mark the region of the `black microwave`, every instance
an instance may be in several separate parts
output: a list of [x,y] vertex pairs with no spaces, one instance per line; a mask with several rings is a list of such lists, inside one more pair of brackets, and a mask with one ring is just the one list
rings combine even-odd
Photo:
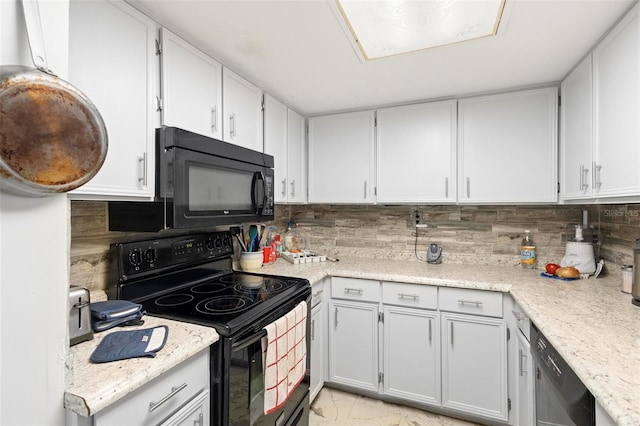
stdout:
[[113,231],[155,231],[166,229],[204,228],[221,225],[270,220],[274,219],[274,161],[273,156],[173,127],[164,127],[156,130],[156,200],[152,202],[109,202],[109,229]]

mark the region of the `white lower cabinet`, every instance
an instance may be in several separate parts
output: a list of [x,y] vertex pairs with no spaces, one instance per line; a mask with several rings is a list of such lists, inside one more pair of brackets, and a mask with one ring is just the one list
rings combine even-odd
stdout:
[[185,425],[202,426],[210,424],[209,355],[210,350],[206,349],[166,372],[125,397],[90,417],[83,417],[68,411],[66,420],[67,426],[106,426],[137,425],[144,426],[149,425],[172,426]]
[[503,294],[498,292],[403,283],[383,282],[351,278],[333,277],[331,283],[331,299],[329,305],[329,375],[328,382],[395,400],[402,400],[448,413],[469,416],[495,424],[506,424],[513,421],[509,416],[510,407],[508,373],[508,335],[506,321],[503,317]]
[[507,346],[506,325],[503,319],[442,312],[441,316],[442,332],[442,407],[450,409],[506,422],[508,417],[507,360]]
[[378,351],[378,317],[379,309],[378,304],[336,300],[332,300],[329,305],[329,381],[349,386],[364,390],[377,392],[379,380]]
[[534,391],[533,387],[534,383],[534,379],[532,375],[533,371],[533,362],[530,351],[530,343],[520,332],[516,331],[517,336],[518,374],[518,385],[517,393],[518,397],[517,406],[517,425],[521,426],[534,425]]
[[384,364],[382,381],[385,394],[411,401],[422,403],[439,405],[441,400],[440,383],[440,350],[439,313],[431,311],[384,305]]
[[329,279],[325,279],[318,283],[314,284],[312,288],[311,316],[310,345],[310,402],[312,402],[324,385],[325,368],[326,336],[326,312],[324,300],[325,283]]

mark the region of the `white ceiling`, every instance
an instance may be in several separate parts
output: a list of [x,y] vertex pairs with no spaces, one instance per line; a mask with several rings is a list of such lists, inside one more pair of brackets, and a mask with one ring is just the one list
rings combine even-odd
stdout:
[[615,22],[634,4],[636,0],[506,0],[502,21],[497,36],[364,62],[357,52],[333,1],[313,0],[206,1],[202,0],[127,0],[133,5],[166,27],[189,41],[229,68],[304,115],[369,108],[465,95],[558,82],[565,76]]

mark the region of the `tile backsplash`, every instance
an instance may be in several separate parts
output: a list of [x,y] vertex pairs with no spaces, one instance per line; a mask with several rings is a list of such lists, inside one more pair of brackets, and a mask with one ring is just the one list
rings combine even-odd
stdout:
[[[530,229],[538,248],[538,266],[551,261],[559,262],[565,251],[565,230],[568,223],[582,223],[584,205],[542,205],[538,206],[512,205],[467,206],[461,205],[439,206],[321,205],[277,205],[274,223],[278,232],[285,233],[288,221],[296,224],[299,230],[307,236],[307,248],[319,253],[339,257],[360,257],[391,258],[412,261],[423,261],[429,243],[436,242],[443,247],[443,262],[475,264],[517,265],[519,261],[519,246],[525,229]],[[128,233],[107,231],[107,202],[71,201],[71,284],[87,287],[93,290],[106,288],[110,261],[109,248],[111,243],[131,239],[175,234],[177,231],[163,231],[159,233]],[[604,258],[610,269],[619,269],[619,265],[631,263],[634,239],[640,238],[640,204],[598,205],[588,206],[590,221],[600,236],[600,257]],[[425,227],[415,228],[416,213]]]

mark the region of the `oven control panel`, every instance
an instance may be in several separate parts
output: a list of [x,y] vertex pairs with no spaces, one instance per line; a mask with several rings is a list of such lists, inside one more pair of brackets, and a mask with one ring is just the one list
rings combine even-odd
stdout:
[[231,234],[227,231],[204,233],[114,244],[112,248],[115,252],[116,260],[120,279],[126,279],[133,276],[141,276],[150,273],[164,270],[187,263],[194,263],[216,259],[230,258],[233,254],[233,247]]

